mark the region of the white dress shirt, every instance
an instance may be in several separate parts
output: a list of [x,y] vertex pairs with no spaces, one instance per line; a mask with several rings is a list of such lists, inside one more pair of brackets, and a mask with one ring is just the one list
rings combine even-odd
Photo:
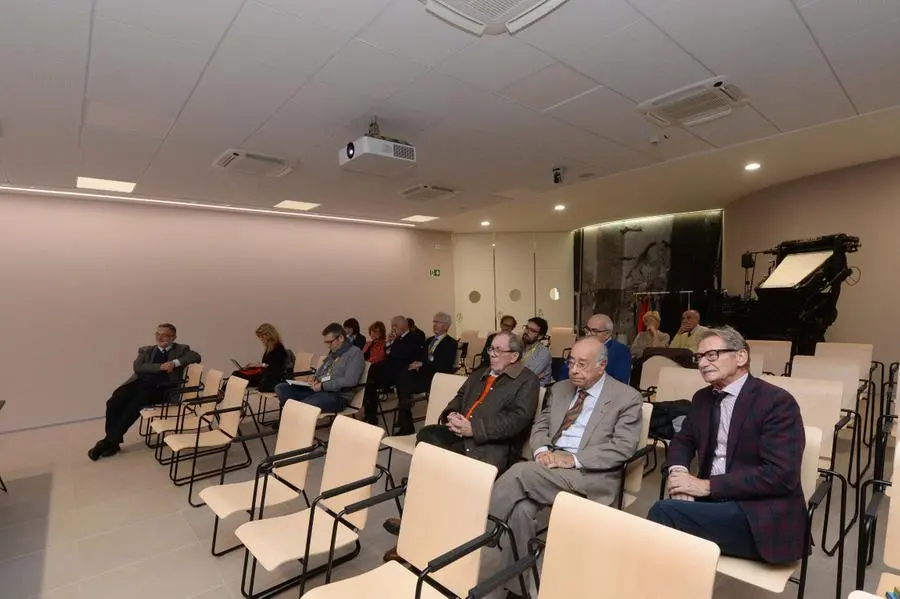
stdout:
[[[157,346],[157,349],[161,352],[167,352],[171,350],[172,346],[172,344],[170,344],[164,347],[162,346]],[[181,365],[180,360],[176,359],[172,359],[174,360],[170,360],[176,368],[180,367]]]
[[[581,412],[575,422],[562,432],[554,447],[576,455],[580,447],[582,438],[602,390],[606,377],[605,373],[596,383],[587,390],[587,396],[584,401]],[[573,408],[576,402],[581,389],[577,389],[566,410]],[[546,446],[541,446],[534,451],[534,456],[551,449]],[[575,468],[581,468],[581,464],[575,456]]]

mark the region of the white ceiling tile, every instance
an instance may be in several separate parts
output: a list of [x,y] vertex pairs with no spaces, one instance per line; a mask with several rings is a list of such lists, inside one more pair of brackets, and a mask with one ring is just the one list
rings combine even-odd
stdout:
[[432,126],[441,119],[436,115],[400,106],[389,101],[383,101],[366,112],[362,112],[355,118],[350,121],[349,127],[363,133],[367,132],[372,117],[377,117],[381,135],[405,140],[415,145],[415,139],[418,133]]
[[691,133],[720,148],[740,143],[758,139],[778,134],[778,129],[763,118],[757,110],[751,106],[738,107],[730,116],[689,128]]
[[454,27],[427,13],[422,5],[414,0],[402,0],[394,3],[381,13],[371,24],[358,34],[359,38],[375,46],[433,67],[451,55],[479,39]]
[[410,84],[427,69],[420,64],[381,50],[358,40],[353,40],[330,61],[314,78],[318,81],[333,85],[375,98],[386,99]]
[[107,104],[97,101],[88,101],[85,107],[84,118],[85,125],[91,125],[105,129],[127,133],[135,134],[160,140],[166,137],[174,121],[174,117],[167,117],[145,112],[141,112]]
[[[798,3],[801,14],[820,43],[825,47],[841,38],[853,35],[900,20],[900,3],[895,0],[813,0]],[[894,31],[900,30],[900,24],[894,24]]]
[[641,15],[624,0],[589,0],[568,2],[531,26],[516,34],[516,37],[532,45],[565,62],[580,55],[581,51],[598,39],[624,28],[641,19]]
[[36,54],[50,58],[61,60],[72,58],[74,48],[81,48],[81,55],[86,54],[86,46],[89,34],[90,18],[90,0],[3,0],[0,4],[0,54]]
[[73,61],[61,61],[39,54],[22,55],[0,52],[0,76],[2,80],[0,87],[0,105],[3,119],[11,119],[14,112],[32,113],[47,118],[51,118],[60,113],[80,116],[81,106],[84,90],[84,66],[87,60],[86,44],[81,53],[80,68],[72,69]]
[[501,95],[537,110],[544,110],[596,87],[596,83],[564,65],[556,62],[535,73],[523,78],[502,90]]
[[352,36],[377,16],[392,0],[259,0],[267,5],[325,26],[333,30]]
[[600,83],[638,102],[644,101],[695,82],[708,78],[712,74],[649,21],[643,19],[612,34],[589,46],[575,58],[569,59],[571,65]]
[[243,8],[223,41],[219,51],[242,56],[246,59],[280,69],[291,79],[301,81],[313,75],[348,41],[348,37],[311,22],[278,11],[257,2],[250,1]]
[[900,21],[879,27],[870,29],[856,35],[844,37],[830,42],[825,51],[842,83],[860,112],[872,111],[900,105]]
[[96,0],[95,13],[96,17],[110,20],[155,32],[155,33],[190,44],[211,48],[217,44],[244,0],[192,0],[188,2],[181,0],[154,0],[149,2],[142,0]]
[[130,110],[174,117],[182,107],[201,74],[210,54],[208,49],[188,45],[148,31],[97,18],[94,22],[91,50],[91,59],[87,95],[91,99]]
[[549,56],[510,36],[486,36],[467,46],[440,64],[437,69],[453,77],[489,91],[498,91],[518,80],[538,71],[554,62]]
[[81,136],[81,159],[80,176],[136,182],[149,165],[161,142],[157,139],[112,131],[90,126],[84,126]]

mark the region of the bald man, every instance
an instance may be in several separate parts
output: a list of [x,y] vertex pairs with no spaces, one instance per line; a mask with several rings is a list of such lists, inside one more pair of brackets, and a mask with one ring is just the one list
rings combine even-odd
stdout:
[[697,353],[700,339],[709,329],[699,324],[700,322],[700,315],[698,311],[689,309],[682,314],[681,321],[681,325],[677,333],[670,343],[668,347],[679,349],[688,349],[693,353]]
[[595,337],[606,345],[608,357],[605,371],[613,378],[625,384],[629,384],[632,366],[632,359],[630,349],[614,338],[614,323],[608,315],[602,314],[594,314],[588,321],[585,327],[585,334],[589,337]]

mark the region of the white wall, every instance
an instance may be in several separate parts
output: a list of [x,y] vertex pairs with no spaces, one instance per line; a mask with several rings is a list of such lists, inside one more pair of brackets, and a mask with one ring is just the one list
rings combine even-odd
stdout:
[[[452,238],[446,233],[160,207],[0,195],[0,322],[4,409],[0,414],[0,431],[99,417],[112,390],[128,376],[137,346],[151,344],[156,324],[169,320],[179,327],[179,339],[202,353],[204,365],[231,371],[230,356],[241,360],[258,359],[262,352],[253,330],[263,321],[270,321],[282,332],[287,346],[297,351],[322,351],[320,331],[329,322],[355,315],[365,328],[375,319],[386,321],[398,313],[414,317],[427,332],[434,311],[454,312]],[[442,270],[439,279],[428,276],[431,268]]]

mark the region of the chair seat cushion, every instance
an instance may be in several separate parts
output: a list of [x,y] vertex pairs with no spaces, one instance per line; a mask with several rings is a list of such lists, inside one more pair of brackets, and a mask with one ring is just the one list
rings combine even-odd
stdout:
[[230,438],[226,435],[218,430],[200,432],[199,439],[196,432],[168,435],[164,440],[166,445],[174,452],[190,449],[194,448],[196,442],[200,449],[224,446],[230,443]]
[[[169,432],[178,430],[179,420],[176,416],[171,416],[166,418],[155,418],[150,424],[151,430],[155,433],[159,434],[165,432]],[[199,416],[193,415],[188,415],[181,418],[181,430],[195,430],[200,427],[200,421]]]
[[889,573],[883,573],[879,580],[877,595],[880,597],[884,597],[888,592],[892,592],[896,588],[900,587],[900,575]]
[[[297,513],[279,517],[247,522],[236,529],[235,535],[264,568],[271,572],[283,564],[304,558],[311,508]],[[330,515],[320,509],[316,509],[310,546],[310,556],[325,554],[329,551],[334,520]],[[358,535],[345,525],[338,525],[335,548],[340,549],[358,541]]]
[[400,436],[395,436],[387,437],[382,440],[383,445],[412,456],[415,448],[416,439],[416,435],[404,435]]
[[744,559],[725,556],[721,556],[718,561],[717,572],[746,583],[774,593],[779,593],[783,592],[789,579],[799,567],[800,562],[786,565],[775,565]]
[[[207,487],[200,492],[200,497],[219,518],[226,518],[235,513],[249,511],[252,505],[255,479],[243,482]],[[277,505],[294,499],[300,495],[273,477],[269,476],[266,492],[265,503],[266,507]],[[262,479],[257,493],[259,499],[262,494]]]
[[[318,587],[304,594],[304,599],[356,599],[364,597],[368,599],[414,599],[417,577],[397,562],[391,561],[360,575]],[[443,599],[443,595],[426,583],[422,588],[421,597],[427,599]]]

